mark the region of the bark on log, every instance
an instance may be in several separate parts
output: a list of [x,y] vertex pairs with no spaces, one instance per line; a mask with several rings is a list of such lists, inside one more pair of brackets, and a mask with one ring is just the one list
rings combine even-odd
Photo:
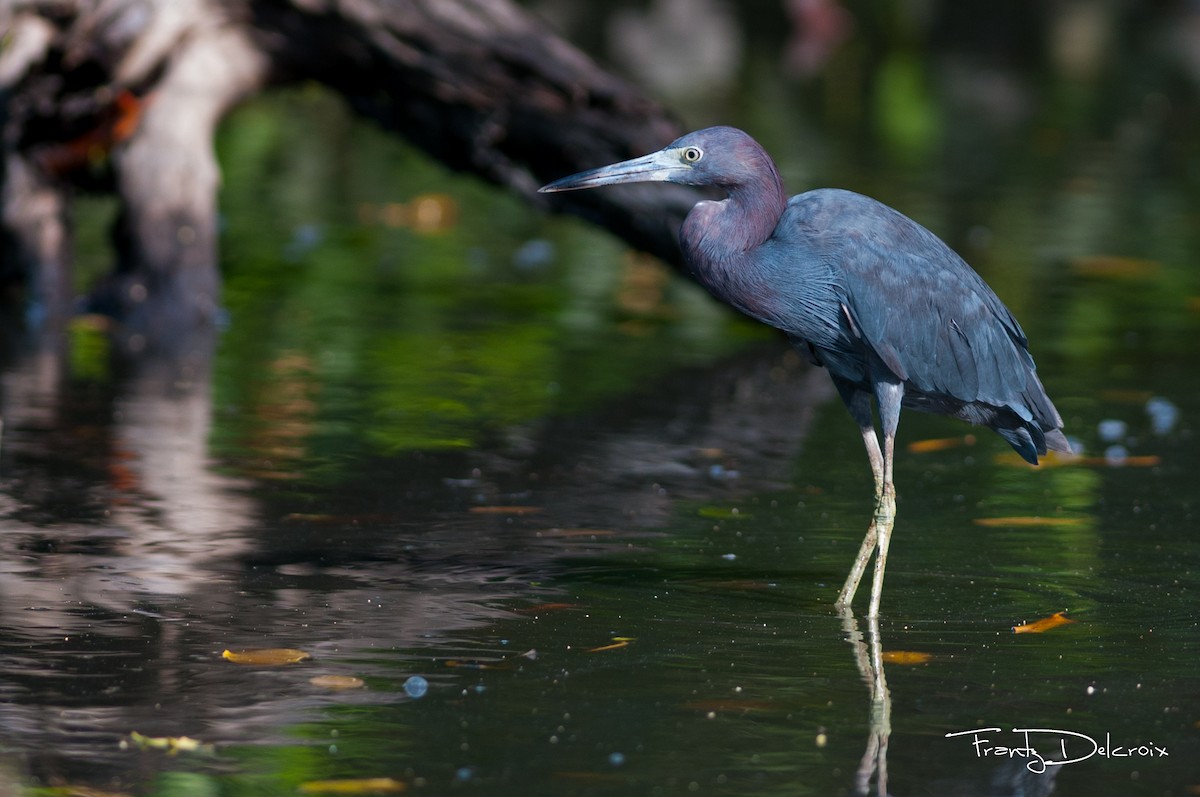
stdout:
[[[593,220],[640,248],[678,264],[675,228],[697,198],[691,189],[629,188],[548,198],[535,194],[537,186],[564,174],[657,149],[682,131],[662,107],[629,84],[609,74],[533,16],[504,0],[10,0],[0,6],[0,125],[3,135],[3,246],[0,275],[24,274],[41,304],[53,313],[67,307],[70,259],[69,196],[75,185],[116,191],[121,200],[114,276],[103,293],[113,314],[130,321],[144,338],[156,336],[159,323],[211,320],[217,301],[216,187],[219,175],[211,144],[215,125],[236,102],[271,85],[314,79],[341,93],[355,111],[404,136],[439,160],[517,192],[539,207],[567,210]],[[110,151],[109,168],[98,172],[93,163],[96,151]]]

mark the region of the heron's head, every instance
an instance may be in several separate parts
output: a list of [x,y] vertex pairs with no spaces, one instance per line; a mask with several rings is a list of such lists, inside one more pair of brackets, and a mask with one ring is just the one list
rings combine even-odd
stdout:
[[744,132],[732,127],[723,126],[707,128],[690,133],[678,139],[663,149],[648,155],[568,176],[542,187],[539,191],[549,193],[625,183],[648,182],[670,182],[696,186],[715,186],[731,189],[769,176],[777,180],[777,172],[769,157],[757,142]]

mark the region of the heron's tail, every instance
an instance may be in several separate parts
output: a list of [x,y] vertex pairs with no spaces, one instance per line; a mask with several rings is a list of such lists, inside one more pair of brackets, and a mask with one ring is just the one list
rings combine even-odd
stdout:
[[1044,455],[1050,450],[1071,454],[1071,446],[1060,429],[1043,430],[1037,421],[1029,421],[1017,427],[1002,427],[994,426],[993,429],[1002,437],[1029,463],[1038,465],[1038,455]]

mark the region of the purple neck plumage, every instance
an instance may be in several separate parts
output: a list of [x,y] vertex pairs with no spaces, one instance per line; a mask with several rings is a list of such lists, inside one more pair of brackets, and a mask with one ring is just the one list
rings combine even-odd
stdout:
[[757,143],[747,137],[739,144],[732,160],[738,167],[725,174],[718,186],[729,193],[725,200],[698,203],[687,216],[680,232],[681,244],[688,264],[699,277],[737,267],[737,263],[771,236],[786,206],[787,200],[781,177],[773,161]]

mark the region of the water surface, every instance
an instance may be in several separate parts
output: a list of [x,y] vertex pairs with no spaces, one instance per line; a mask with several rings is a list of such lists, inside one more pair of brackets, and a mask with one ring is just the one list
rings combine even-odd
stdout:
[[[100,321],[81,319],[61,346],[7,330],[0,389],[0,791],[13,794],[284,795],[329,779],[391,778],[416,794],[841,794],[882,789],[894,795],[1190,794],[1200,787],[1200,689],[1194,435],[1200,368],[1194,146],[1164,133],[1162,148],[1124,148],[1103,136],[989,170],[952,142],[945,161],[981,167],[943,180],[903,155],[818,160],[761,123],[795,189],[828,170],[828,181],[875,193],[938,231],[973,261],[1025,324],[1045,382],[1084,456],[1033,470],[992,434],[906,412],[897,467],[899,513],[879,628],[831,607],[869,518],[871,484],[859,438],[824,374],[801,363],[781,341],[720,309],[689,282],[574,221],[548,217],[462,177],[451,176],[344,115],[328,97],[306,90],[245,107],[222,132],[226,328],[181,356],[112,360]],[[101,228],[112,208],[91,200],[81,215],[81,262],[103,267]],[[294,647],[312,658],[283,666],[233,664],[222,651]],[[1091,752],[1085,735],[1109,752],[1041,772],[1015,728],[1032,728],[1042,762]],[[172,754],[136,745],[133,735],[195,738],[201,748]],[[1037,633],[1011,630],[1062,612],[1072,622]],[[321,675],[360,678],[362,687],[335,691],[312,681]]]

